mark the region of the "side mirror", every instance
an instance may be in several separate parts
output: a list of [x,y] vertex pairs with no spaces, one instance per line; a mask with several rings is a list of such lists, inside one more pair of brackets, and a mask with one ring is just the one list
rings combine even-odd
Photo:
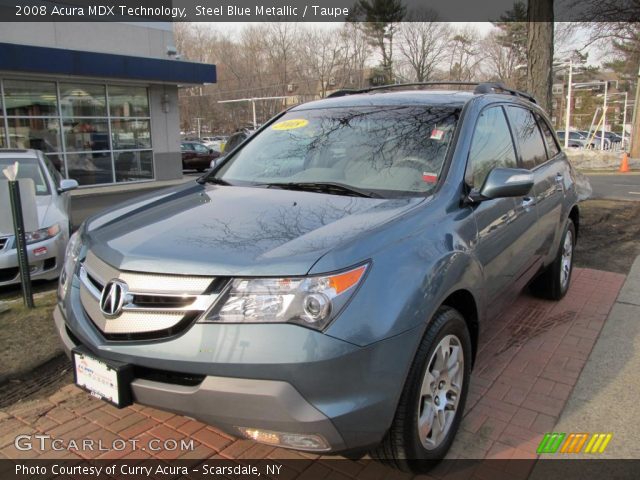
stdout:
[[77,181],[73,179],[62,179],[60,183],[60,185],[58,189],[58,193],[63,193],[78,188],[79,185]]
[[527,195],[530,191],[534,184],[534,176],[529,170],[514,168],[494,168],[487,176],[484,183],[479,191],[475,189],[469,194],[468,200],[472,203],[478,203],[484,200],[509,197],[519,197]]
[[214,153],[214,149],[209,149],[209,154],[213,154]]

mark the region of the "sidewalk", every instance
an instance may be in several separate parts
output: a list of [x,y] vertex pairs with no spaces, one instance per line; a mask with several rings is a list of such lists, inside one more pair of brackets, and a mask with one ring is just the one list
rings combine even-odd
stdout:
[[[609,317],[561,416],[553,431],[558,432],[595,432],[612,433],[613,437],[604,453],[597,458],[613,458],[640,459],[640,442],[638,442],[638,430],[640,409],[640,255],[635,261],[613,307]],[[593,458],[593,454],[574,454],[571,458]]]

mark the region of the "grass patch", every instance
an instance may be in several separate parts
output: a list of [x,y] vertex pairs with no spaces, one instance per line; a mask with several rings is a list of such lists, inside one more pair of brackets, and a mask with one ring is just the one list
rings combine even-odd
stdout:
[[59,343],[53,320],[52,313],[56,303],[56,291],[38,294],[34,297],[35,309],[29,309],[24,306],[21,298],[3,303],[10,308],[0,314],[0,384],[6,380],[20,375],[41,365],[59,354],[63,351]]

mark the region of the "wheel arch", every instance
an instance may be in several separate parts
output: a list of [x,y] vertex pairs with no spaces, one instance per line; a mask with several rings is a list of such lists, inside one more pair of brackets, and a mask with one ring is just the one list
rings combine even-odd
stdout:
[[570,211],[569,214],[569,218],[573,221],[575,229],[576,239],[576,241],[579,235],[579,227],[580,223],[579,222],[580,218],[579,209],[578,205],[574,205]]
[[477,353],[479,336],[479,320],[478,307],[474,296],[468,289],[460,289],[453,292],[442,302],[442,306],[446,306],[457,310],[464,318],[470,334],[472,345],[472,366],[475,361]]

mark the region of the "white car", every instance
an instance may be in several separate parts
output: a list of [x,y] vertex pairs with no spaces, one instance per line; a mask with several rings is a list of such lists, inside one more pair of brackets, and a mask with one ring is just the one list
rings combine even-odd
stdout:
[[[35,186],[38,221],[38,230],[27,232],[26,238],[31,280],[51,280],[58,277],[63,265],[65,250],[70,234],[69,207],[68,191],[78,187],[77,180],[63,179],[50,161],[39,150],[0,149],[0,171],[19,162],[18,179],[31,178]],[[14,231],[0,231],[0,286],[20,283],[20,277]],[[8,204],[0,209],[0,215],[11,217],[11,209]],[[0,172],[1,181],[7,181]]]

